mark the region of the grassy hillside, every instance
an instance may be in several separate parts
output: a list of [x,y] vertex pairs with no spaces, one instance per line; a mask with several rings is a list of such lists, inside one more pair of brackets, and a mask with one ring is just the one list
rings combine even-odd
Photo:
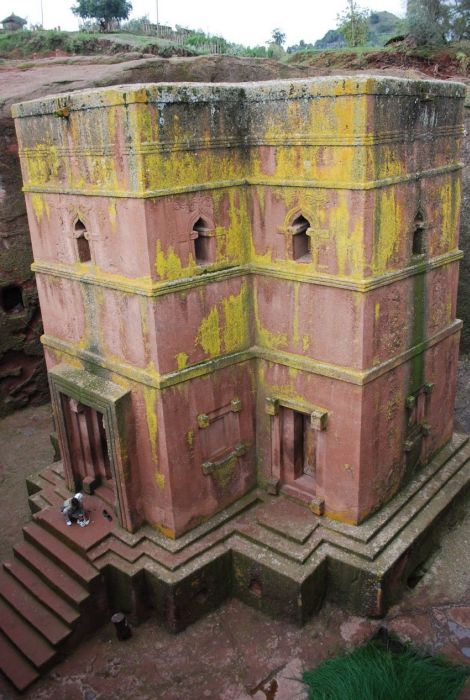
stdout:
[[50,30],[29,31],[25,30],[13,32],[0,32],[0,58],[18,58],[47,56],[57,52],[73,55],[108,54],[128,52],[136,52],[147,53],[164,57],[197,55],[198,51],[188,46],[182,46],[154,36],[121,32],[114,34],[106,34],[79,32],[70,32]]
[[404,42],[379,49],[368,49],[363,47],[321,51],[315,50],[309,50],[292,54],[287,57],[287,64],[314,68],[326,73],[340,69],[355,70],[367,70],[367,68],[385,68],[416,69],[435,78],[465,77],[470,74],[470,41],[463,41],[437,48],[429,47],[411,47]]

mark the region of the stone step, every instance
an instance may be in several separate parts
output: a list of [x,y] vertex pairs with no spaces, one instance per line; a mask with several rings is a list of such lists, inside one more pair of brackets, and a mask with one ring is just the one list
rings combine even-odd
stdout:
[[14,547],[15,556],[28,568],[29,568],[54,590],[67,600],[71,604],[79,609],[89,597],[88,591],[84,587],[33,545],[27,542],[22,542]]
[[63,488],[63,482],[57,477],[57,484],[53,484],[48,480],[42,478],[41,474],[36,474],[29,476],[26,482],[29,497],[28,500],[31,512],[34,514],[45,508],[50,506],[55,507],[62,505],[64,498],[58,491]]
[[49,641],[52,645],[56,646],[66,639],[70,634],[71,630],[69,626],[59,619],[28,592],[14,577],[9,574],[7,570],[0,568],[0,597],[17,613],[28,623],[32,626]]
[[89,554],[90,559],[93,560],[97,559],[109,551],[115,553],[123,559],[133,563],[141,556],[146,553],[141,546],[131,547],[120,540],[113,537],[98,544]]
[[59,510],[63,504],[65,500],[69,499],[73,494],[67,488],[64,483],[59,483],[53,488],[54,492],[54,501],[53,506]]
[[0,629],[3,633],[22,654],[39,670],[46,668],[53,660],[56,655],[56,652],[50,643],[35,630],[0,597]]
[[41,492],[33,494],[34,495],[29,496],[28,501],[30,511],[33,515],[50,506],[50,503],[44,498],[42,490]]
[[94,496],[88,496],[85,503],[85,510],[90,520],[88,527],[81,528],[75,523],[68,528],[65,524],[63,515],[59,509],[48,508],[37,514],[34,519],[35,523],[61,542],[69,549],[74,551],[80,556],[87,560],[89,551],[101,541],[106,540],[115,527],[114,520],[109,521],[104,515],[103,511],[107,510],[101,500]]
[[55,509],[59,510],[63,503],[64,499],[61,494],[57,493],[57,487],[48,486],[48,487],[42,490],[40,494],[33,495],[30,499],[41,497],[46,504],[45,507],[51,507]]
[[24,539],[31,543],[66,570],[69,575],[88,589],[92,588],[93,583],[99,579],[100,575],[96,568],[88,562],[79,554],[64,543],[49,531],[34,522],[27,525],[23,528]]
[[94,495],[98,497],[105,503],[108,505],[112,515],[116,517],[114,513],[114,507],[116,499],[115,494],[113,489],[106,485],[101,485],[96,487],[94,491]]
[[45,486],[45,482],[39,476],[39,475],[34,473],[26,477],[25,481],[27,492],[29,496],[39,492]]
[[50,467],[48,467],[40,471],[40,474],[41,478],[53,485],[55,486],[59,479],[55,471],[55,470]]
[[32,596],[45,606],[68,625],[72,626],[79,620],[79,612],[69,604],[44,581],[31,570],[17,559],[12,562],[8,562],[4,563],[4,567],[8,572],[12,576],[28,590]]
[[54,473],[58,479],[59,480],[63,482],[65,481],[64,469],[63,465],[61,461],[57,461],[50,465],[50,468]]
[[39,676],[37,670],[31,665],[14,645],[0,631],[0,669],[16,688],[20,692],[26,690]]

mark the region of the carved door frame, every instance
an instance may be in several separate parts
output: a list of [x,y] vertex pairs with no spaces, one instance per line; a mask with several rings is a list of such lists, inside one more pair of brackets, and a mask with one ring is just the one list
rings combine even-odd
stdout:
[[76,369],[62,364],[50,369],[48,373],[51,391],[53,409],[64,468],[65,477],[67,488],[73,491],[75,484],[74,472],[72,465],[70,444],[67,433],[62,396],[70,398],[101,413],[103,417],[107,440],[110,465],[116,496],[116,506],[118,521],[123,528],[131,532],[135,530],[132,504],[130,496],[130,473],[126,443],[126,428],[130,414],[130,392],[109,381],[82,369]]

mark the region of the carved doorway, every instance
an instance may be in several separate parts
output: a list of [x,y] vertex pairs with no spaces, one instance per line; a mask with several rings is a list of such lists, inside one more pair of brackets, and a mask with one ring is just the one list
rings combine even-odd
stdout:
[[271,464],[272,486],[276,492],[279,487],[283,493],[309,503],[317,496],[317,474],[319,454],[324,454],[323,433],[326,428],[328,414],[326,410],[317,406],[303,404],[286,399],[274,397],[266,397],[265,411],[271,416]]
[[94,491],[114,508],[119,524],[131,533],[141,524],[141,518],[135,507],[132,488],[132,471],[129,459],[134,438],[131,393],[110,381],[84,370],[61,364],[48,370],[53,407],[67,488],[72,492],[80,487],[89,492]]
[[103,413],[74,399],[62,394],[61,397],[62,407],[70,449],[72,471],[77,490],[83,490],[87,493],[92,493],[98,489],[101,496],[109,503],[114,503],[114,482],[112,476],[106,432]]
[[311,428],[309,415],[286,407],[281,407],[281,483],[293,486],[312,497],[315,495],[316,443],[316,432]]

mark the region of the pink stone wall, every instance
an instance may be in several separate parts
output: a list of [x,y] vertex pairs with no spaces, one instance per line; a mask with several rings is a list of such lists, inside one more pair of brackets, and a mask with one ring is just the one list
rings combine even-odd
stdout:
[[74,235],[74,225],[77,219],[81,220],[89,235],[92,261],[101,272],[124,276],[133,279],[151,275],[151,265],[148,254],[145,213],[145,202],[138,199],[130,199],[91,197],[50,194],[46,195],[39,206],[34,194],[27,194],[26,199],[35,263],[53,262],[72,265],[79,262]]
[[[456,85],[363,77],[350,77],[258,85],[153,85],[115,88],[67,95],[67,115],[56,98],[15,107],[22,164],[50,366],[61,364],[104,378],[131,395],[133,421],[126,428],[131,437],[129,500],[136,516],[172,538],[181,535],[240,498],[257,485],[295,495],[310,478],[301,498],[322,501],[328,517],[358,524],[391,498],[451,436],[459,323],[455,319],[458,259],[460,178],[458,158],[464,90]],[[85,227],[92,260],[80,262],[75,226],[78,217]],[[307,221],[302,237],[296,238],[298,221]],[[298,260],[294,251],[300,240],[304,255]]]

